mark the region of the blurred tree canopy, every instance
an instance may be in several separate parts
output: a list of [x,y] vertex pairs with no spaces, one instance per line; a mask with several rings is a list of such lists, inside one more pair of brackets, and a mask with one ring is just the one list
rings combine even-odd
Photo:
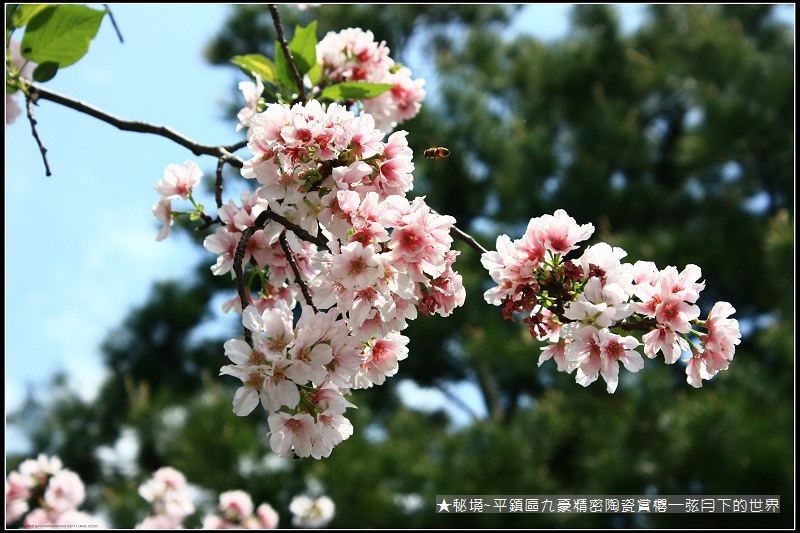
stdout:
[[[573,6],[569,38],[548,42],[508,30],[521,5],[450,5],[324,4],[304,11],[280,6],[286,32],[317,19],[320,36],[349,27],[369,29],[390,47],[392,58],[428,75],[422,113],[402,126],[415,153],[415,191],[490,250],[499,234],[520,237],[529,219],[563,208],[581,224],[591,222],[597,227],[592,243],[602,240],[627,251],[626,261],[653,260],[660,267],[699,264],[707,284],[700,301],[704,316],[716,300],[731,301],[744,334],[730,368],[698,390],[687,385],[683,365],[666,366],[650,360],[639,374],[624,373],[614,396],[598,383],[583,388],[549,362],[537,368],[540,347],[521,324],[508,322],[482,298],[490,280],[474,251],[457,241],[462,253],[456,265],[467,290],[467,303],[448,318],[420,317],[408,329],[410,355],[387,385],[355,393],[354,434],[325,460],[284,461],[269,452],[266,421],[255,414],[239,419],[230,410],[235,380],[216,377],[225,360],[221,343],[242,333],[238,323],[222,334],[201,334],[223,297],[233,296],[235,286],[210,274],[211,257],[186,279],[158,283],[149,301],[109,335],[104,350],[109,376],[97,399],[87,403],[54,377],[52,401],[31,400],[8,420],[25,428],[37,452],[57,454],[88,483],[100,487],[90,495],[92,505],[104,504],[112,523],[128,528],[143,517],[144,502],[135,493],[139,481],[161,465],[182,469],[190,482],[215,492],[240,488],[275,506],[287,527],[289,499],[317,481],[338,507],[331,528],[651,527],[786,528],[794,524],[794,219],[794,29],[776,20],[774,5],[650,5],[642,26],[624,34],[614,5]],[[782,511],[777,515],[435,514],[436,494],[514,495],[780,495]],[[275,33],[266,5],[237,5],[204,52],[209,61],[242,77],[228,60],[236,54],[273,52]],[[415,410],[402,403],[396,384],[405,379],[449,394],[455,409],[469,410],[452,391],[455,384],[473,383],[485,403],[486,417],[473,413],[459,425],[446,410]],[[140,479],[99,462],[96,451],[132,429],[138,437]],[[418,157],[431,144],[449,147],[450,157],[434,161]],[[242,107],[232,87],[231,109]],[[23,458],[8,457],[8,471]]]

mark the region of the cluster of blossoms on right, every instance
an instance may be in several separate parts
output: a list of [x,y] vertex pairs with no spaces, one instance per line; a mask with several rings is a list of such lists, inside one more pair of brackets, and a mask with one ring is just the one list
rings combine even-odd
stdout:
[[[486,291],[484,297],[489,304],[501,306],[504,317],[511,320],[522,314],[535,340],[549,341],[539,358],[539,366],[552,357],[559,371],[576,374],[576,382],[586,387],[602,376],[610,394],[616,390],[619,379],[619,363],[633,373],[644,367],[640,346],[647,357],[653,359],[662,353],[666,364],[674,364],[684,353],[691,354],[686,363],[687,383],[697,388],[721,371],[727,369],[741,338],[738,321],[730,317],[736,310],[727,302],[716,302],[705,320],[700,319],[700,308],[695,304],[704,286],[699,266],[689,265],[680,272],[671,265],[660,271],[653,262],[638,261],[634,264],[620,262],[627,254],[623,249],[602,243],[587,247],[578,259],[565,259],[566,254],[579,248],[576,243],[587,240],[594,232],[593,224],[580,225],[563,210],[532,219],[522,237],[513,241],[506,234],[497,237],[497,250],[482,254],[481,262],[497,285]],[[640,342],[631,332],[645,332]]]

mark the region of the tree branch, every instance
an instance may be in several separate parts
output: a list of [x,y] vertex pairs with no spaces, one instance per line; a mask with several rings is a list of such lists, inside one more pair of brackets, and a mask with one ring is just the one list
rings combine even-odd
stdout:
[[[195,155],[208,155],[219,158],[217,180],[216,197],[218,208],[221,204],[221,174],[220,170],[222,163],[227,163],[239,169],[243,168],[244,160],[232,153],[248,145],[246,140],[225,146],[217,146],[202,144],[169,127],[156,125],[144,122],[123,119],[89,104],[43,88],[29,81],[30,86],[28,95],[29,101],[29,119],[31,116],[30,103],[42,99],[54,102],[96,118],[124,131],[153,134],[164,137],[188,149]],[[270,210],[264,215],[274,220],[293,232],[302,239],[322,247],[327,247],[327,242],[320,236],[313,236],[296,224]],[[454,225],[450,228],[453,237],[464,242],[480,254],[488,251],[470,235]],[[39,140],[38,135],[34,127],[33,132],[42,152],[43,158],[46,151]],[[47,176],[51,175],[46,158]],[[290,64],[295,65],[290,59]]]
[[218,161],[216,172],[215,191],[215,201],[218,209],[222,208],[224,204],[222,199],[223,181],[223,171],[225,160],[221,158]]
[[488,253],[488,250],[481,245],[470,235],[466,233],[454,225],[451,228],[451,233],[453,237],[462,241],[466,243],[480,254]]
[[292,75],[299,91],[298,96],[299,102],[305,104],[306,100],[303,82],[295,63],[285,38],[279,13],[275,4],[269,4],[269,9],[272,16],[279,43],[286,59]]
[[47,178],[52,175],[46,155],[47,150],[44,146],[41,140],[36,127],[37,122],[33,115],[33,106],[37,98],[37,94],[32,92],[26,93],[26,108],[27,116],[31,125],[32,134],[39,148],[45,168]]
[[301,290],[307,304],[316,312],[318,312],[318,310],[314,304],[307,286],[302,277],[286,238],[286,231],[282,231],[279,238],[281,247],[294,274],[296,283],[300,286]]
[[229,146],[215,146],[201,144],[168,127],[156,125],[144,122],[126,120],[113,115],[91,105],[43,88],[30,82],[29,93],[31,100],[42,99],[55,102],[103,121],[124,131],[155,134],[166,138],[188,149],[195,155],[210,155],[224,160],[237,168],[242,168],[244,160],[232,154],[240,143]]
[[119,39],[120,43],[125,43],[122,35],[117,24],[114,16],[108,4],[103,4],[107,11],[113,27]]
[[[248,299],[244,284],[243,268],[242,264],[249,238],[257,231],[263,228],[268,218],[265,211],[260,214],[255,220],[253,225],[245,229],[237,245],[233,263],[233,270],[236,278],[237,286],[237,290],[240,300],[243,314],[248,305]],[[243,326],[244,332],[244,339],[251,348],[253,348],[252,332],[248,328]]]
[[323,248],[327,248],[327,242],[322,236],[313,236],[301,227],[282,216],[269,209],[260,214],[259,217],[264,216],[277,222],[286,228],[294,232],[297,236],[306,241],[319,246]]

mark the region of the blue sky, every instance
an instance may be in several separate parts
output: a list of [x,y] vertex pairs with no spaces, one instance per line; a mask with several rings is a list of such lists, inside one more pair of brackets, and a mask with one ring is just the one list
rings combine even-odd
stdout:
[[[164,242],[155,242],[158,226],[149,209],[158,197],[153,187],[167,165],[193,159],[205,170],[213,169],[215,161],[209,157],[197,158],[185,149],[161,137],[120,131],[109,125],[46,100],[35,109],[39,132],[45,145],[53,176],[45,177],[43,162],[24,115],[6,129],[5,228],[6,412],[18,406],[29,386],[45,383],[57,370],[67,370],[77,390],[90,396],[104,377],[99,345],[133,307],[145,303],[153,281],[180,277],[202,260],[212,265],[216,257],[172,235]],[[45,87],[83,101],[121,117],[166,125],[204,144],[230,144],[242,138],[232,122],[223,119],[223,108],[240,78],[232,69],[209,66],[202,58],[202,46],[218,31],[232,6],[225,4],[111,4],[125,43],[120,43],[107,17],[85,58],[62,71]],[[516,25],[545,40],[563,36],[568,26],[569,4],[531,4]],[[435,404],[436,396],[406,383],[403,388],[415,404]],[[626,6],[622,27],[631,29],[641,20],[642,4]],[[9,431],[6,438],[7,452],[22,448],[19,436]],[[457,391],[469,398],[469,391]]]

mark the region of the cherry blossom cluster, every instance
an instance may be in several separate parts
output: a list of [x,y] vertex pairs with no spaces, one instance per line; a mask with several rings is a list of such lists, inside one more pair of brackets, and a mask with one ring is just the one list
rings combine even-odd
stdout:
[[293,514],[292,523],[293,527],[317,529],[324,527],[331,521],[335,513],[335,504],[329,497],[325,496],[313,497],[306,495],[298,495],[293,498],[288,509]]
[[[559,371],[576,374],[576,382],[586,387],[602,376],[610,394],[615,391],[618,384],[620,363],[630,372],[637,372],[645,366],[639,347],[650,360],[662,353],[667,364],[673,364],[686,354],[687,382],[695,388],[728,367],[741,337],[737,320],[728,318],[735,311],[728,302],[716,302],[705,320],[700,319],[700,309],[696,303],[704,287],[699,266],[689,265],[680,272],[672,265],[660,271],[653,262],[621,263],[627,252],[602,242],[588,247],[579,258],[567,260],[564,255],[579,248],[576,244],[589,238],[595,229],[591,224],[580,225],[562,209],[553,214],[531,219],[522,238],[512,241],[506,234],[497,237],[497,250],[483,254],[481,262],[497,285],[486,291],[484,297],[489,304],[502,306],[503,316],[511,320],[522,314],[534,338],[548,342],[539,359],[539,365],[553,357]],[[643,332],[641,343],[632,332]]]
[[[222,310],[242,313],[246,340],[232,339],[225,343],[225,355],[233,362],[220,370],[243,381],[233,400],[234,413],[244,417],[260,403],[267,411],[272,449],[281,455],[328,457],[334,447],[354,431],[344,412],[355,406],[344,398],[351,390],[379,385],[398,372],[398,362],[407,357],[408,339],[400,333],[420,313],[447,316],[464,303],[465,293],[460,275],[452,269],[459,252],[451,249],[454,218],[434,213],[421,198],[410,200],[405,196],[413,187],[413,155],[403,130],[386,135],[400,122],[416,115],[424,97],[423,80],[412,81],[409,70],[393,62],[384,43],[375,43],[372,33],[353,28],[327,35],[315,48],[321,72],[320,87],[349,82],[389,83],[394,87],[377,98],[361,99],[359,115],[348,108],[356,102],[322,104],[317,98],[304,103],[263,105],[264,84],[260,78],[239,84],[246,103],[238,114],[237,130],[247,129],[247,145],[253,156],[242,165],[241,176],[258,182],[257,189],[219,206],[216,231],[204,239],[204,247],[218,257],[211,269],[216,276],[228,274],[241,283],[239,294],[225,303]],[[189,200],[194,208],[188,215],[211,220],[191,196],[203,173],[189,160],[183,166],[169,165],[155,187],[160,197],[151,210],[163,226],[156,239],[165,239],[178,212],[172,210],[172,200]]]
[[[25,528],[66,527],[108,528],[102,520],[77,509],[85,500],[84,484],[76,473],[63,467],[60,458],[40,454],[37,459],[23,460],[18,469],[6,475],[6,526],[20,525]],[[161,467],[138,487],[138,494],[151,505],[150,514],[135,525],[135,529],[183,529],[185,520],[197,510],[191,498],[192,491],[183,473],[172,467]],[[241,490],[230,490],[220,494],[216,508],[202,517],[202,529],[276,529],[279,523],[279,513],[270,505],[264,502],[255,508],[251,495]],[[315,497],[300,494],[292,499],[289,509],[293,516],[292,524],[296,527],[319,528],[328,524],[334,515],[335,505],[329,497],[322,495]]]
[[[425,79],[413,79],[409,68],[396,63],[389,55],[390,51],[384,42],[375,42],[373,32],[355,28],[350,28],[337,32],[329,32],[316,46],[317,62],[322,72],[317,87],[312,88],[312,96],[317,97],[323,87],[346,82],[363,82],[392,85],[389,90],[375,97],[365,98],[351,104],[359,104],[362,112],[372,116],[377,129],[386,134],[394,130],[397,125],[416,116],[426,95],[424,88]],[[266,106],[263,99],[264,83],[259,75],[254,75],[254,81],[243,81],[238,84],[247,105],[238,112],[236,131],[247,129],[247,136],[250,137],[253,117]]]
[[322,68],[322,84],[327,85],[335,83],[356,81],[393,84],[390,90],[374,98],[367,98],[362,101],[363,112],[372,115],[379,130],[389,133],[396,125],[417,115],[425,96],[423,79],[412,80],[410,69],[394,62],[389,55],[390,51],[384,42],[377,43],[372,32],[356,28],[348,28],[339,32],[329,32],[317,45],[317,60]]
[[[240,205],[231,200],[219,210],[221,226],[204,240],[205,248],[219,256],[211,271],[217,275],[234,274],[238,246],[248,228],[255,227],[241,253],[242,264],[252,266],[251,279],[259,288],[258,292],[247,289],[247,305],[243,311],[239,297],[227,302],[224,308],[243,312],[243,325],[254,334],[252,345],[236,338],[225,343],[225,353],[234,364],[223,367],[220,372],[239,378],[243,383],[234,396],[234,413],[247,416],[260,403],[268,412],[271,448],[280,455],[328,457],[335,445],[352,435],[352,426],[344,416],[345,410],[355,406],[343,398],[350,390],[380,384],[398,371],[398,362],[406,357],[408,339],[399,333],[420,313],[447,316],[464,302],[465,294],[460,275],[452,268],[459,252],[451,249],[454,218],[433,213],[422,198],[407,199],[405,194],[412,189],[412,153],[406,142],[406,132],[393,132],[385,142],[369,114],[357,115],[336,103],[323,107],[317,100],[291,106],[273,104],[252,117],[248,146],[254,156],[243,164],[242,175],[261,184],[255,192],[243,192]],[[177,192],[179,186],[161,187],[164,199]],[[263,214],[276,214],[261,224],[256,223]],[[188,170],[178,183],[190,183]],[[301,307],[296,325],[294,311],[299,302]],[[296,228],[287,232],[287,222]]]
[[31,528],[48,526],[75,527],[106,527],[100,519],[77,509],[85,501],[85,491],[84,484],[76,473],[63,467],[62,463],[58,457],[48,457],[42,454],[35,459],[28,459],[22,462],[17,470],[10,472],[6,477],[6,525],[14,524],[21,520],[22,527]]
[[151,208],[153,214],[162,224],[162,228],[157,235],[156,240],[160,241],[165,239],[170,233],[175,217],[178,213],[172,210],[172,201],[176,199],[190,200],[198,211],[203,212],[203,206],[195,203],[191,192],[199,183],[203,175],[202,171],[195,162],[188,160],[181,166],[172,163],[166,167],[163,178],[155,183],[155,188],[160,197]]
[[153,474],[153,476],[140,485],[138,491],[139,495],[151,504],[151,513],[136,525],[136,529],[178,529],[183,528],[183,521],[196,510],[189,496],[188,487],[185,476],[179,471],[171,467],[162,467]]
[[279,515],[271,505],[264,503],[255,508],[251,496],[246,492],[239,489],[220,493],[217,509],[215,513],[208,514],[203,518],[202,525],[203,529],[272,529],[277,528],[279,521]]
[[[240,85],[246,104],[239,112],[237,130],[247,129],[247,146],[252,156],[241,164],[241,176],[259,184],[223,206],[218,196],[218,218],[214,222],[191,197],[203,174],[193,162],[169,166],[156,186],[160,198],[152,212],[164,224],[157,240],[165,238],[176,215],[170,204],[175,199],[189,200],[194,208],[188,215],[221,225],[203,241],[206,249],[218,256],[211,272],[230,276],[239,282],[238,294],[223,304],[223,310],[241,313],[246,336],[225,342],[224,351],[231,363],[219,371],[242,381],[233,398],[233,412],[243,417],[260,405],[267,411],[270,446],[280,456],[323,458],[354,431],[344,413],[355,406],[346,399],[351,390],[379,385],[398,372],[399,362],[408,356],[408,338],[400,334],[419,313],[448,316],[465,301],[461,276],[452,269],[459,252],[451,249],[455,219],[432,211],[423,198],[407,199],[413,187],[413,155],[403,130],[391,133],[396,124],[415,115],[424,97],[423,81],[412,81],[408,69],[394,63],[384,42],[376,43],[371,32],[352,28],[327,34],[314,48],[321,73],[308,101],[301,97],[294,105],[263,103],[264,84],[258,75]],[[718,302],[704,321],[696,302],[704,286],[699,267],[658,269],[652,262],[621,263],[626,252],[603,243],[588,247],[579,259],[564,258],[594,233],[592,224],[579,225],[561,209],[554,214],[532,219],[523,237],[513,242],[506,234],[497,238],[497,251],[483,253],[481,260],[497,286],[485,292],[486,302],[501,306],[505,318],[523,315],[533,337],[548,342],[538,363],[554,358],[559,371],[575,373],[577,383],[587,386],[602,376],[610,393],[617,389],[620,363],[634,373],[645,366],[639,348],[651,359],[661,353],[669,365],[687,353],[687,381],[696,388],[728,366],[741,335],[730,304]],[[323,88],[352,82],[384,83],[394,88],[377,97],[322,104]]]

